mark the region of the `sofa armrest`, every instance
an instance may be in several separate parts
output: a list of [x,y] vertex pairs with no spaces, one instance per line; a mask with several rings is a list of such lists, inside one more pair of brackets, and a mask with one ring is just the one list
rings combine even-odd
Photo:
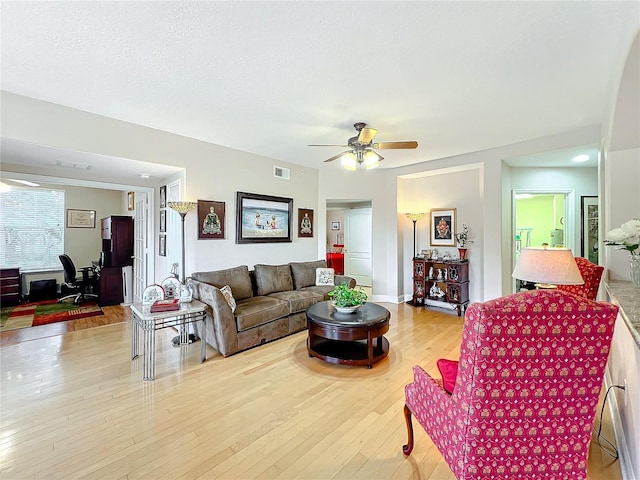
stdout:
[[237,329],[235,319],[230,307],[220,289],[212,285],[195,280],[193,282],[194,298],[206,304],[207,306],[207,314],[206,329],[204,333],[200,331],[201,327],[198,321],[196,327],[200,338],[205,340],[210,345],[226,357],[238,351]]
[[349,276],[341,275],[335,275],[334,278],[334,284],[337,285],[341,285],[343,281],[344,282],[347,283],[348,287],[353,289],[356,285],[356,280],[353,278]]

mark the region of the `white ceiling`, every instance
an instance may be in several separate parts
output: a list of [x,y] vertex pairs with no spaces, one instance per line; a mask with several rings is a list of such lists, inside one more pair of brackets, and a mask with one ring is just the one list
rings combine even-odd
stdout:
[[[338,168],[337,162],[324,165],[323,160],[344,150],[339,147],[307,147],[311,143],[342,144],[355,133],[353,122],[362,121],[379,130],[376,141],[418,140],[417,150],[383,150],[383,167],[390,168],[560,134],[600,124],[613,80],[619,80],[618,69],[636,32],[640,29],[640,1],[566,2],[323,2],[289,1],[113,2],[57,2],[1,2],[2,90],[298,164],[319,168]],[[50,162],[41,151],[32,161]],[[104,157],[85,160],[104,162]]]

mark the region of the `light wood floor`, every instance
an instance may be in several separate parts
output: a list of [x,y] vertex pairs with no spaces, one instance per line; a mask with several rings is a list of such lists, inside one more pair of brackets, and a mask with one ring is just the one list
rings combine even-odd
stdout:
[[[107,321],[120,322],[89,328],[89,323],[67,325],[67,334],[41,328],[40,333],[4,332],[0,352],[0,479],[15,479],[221,479],[454,479],[453,475],[421,427],[415,423],[416,442],[412,455],[405,458],[400,448],[406,440],[403,388],[411,379],[411,365],[420,364],[434,375],[437,357],[457,358],[462,322],[455,314],[409,306],[385,304],[392,314],[392,324],[387,336],[391,344],[390,355],[372,369],[329,365],[306,355],[306,331],[225,359],[209,347],[207,363],[199,364],[200,343],[176,349],[169,344],[175,332],[168,329],[157,332],[156,381],[142,382],[141,359],[130,361],[130,318],[128,309],[106,307]],[[589,480],[620,480],[618,462],[613,462],[592,442],[589,464]],[[608,423],[604,431],[611,440],[611,429]]]

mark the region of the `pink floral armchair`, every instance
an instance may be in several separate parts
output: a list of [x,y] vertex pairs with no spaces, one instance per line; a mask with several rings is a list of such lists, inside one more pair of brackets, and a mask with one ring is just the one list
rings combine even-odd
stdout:
[[537,290],[519,293],[470,306],[466,312],[457,374],[452,394],[445,392],[441,380],[435,380],[419,366],[413,366],[414,381],[405,387],[406,400],[404,411],[408,433],[408,443],[402,448],[405,455],[410,455],[414,443],[411,416],[415,416],[441,453],[458,480],[499,478],[504,479],[586,479],[587,456],[596,407],[601,389],[618,307],[607,303],[596,302],[557,290]]
[[584,281],[584,285],[558,285],[557,289],[561,290],[585,297],[592,300],[596,300],[602,274],[603,275],[604,267],[593,263],[587,259],[582,257],[575,257],[576,263]]

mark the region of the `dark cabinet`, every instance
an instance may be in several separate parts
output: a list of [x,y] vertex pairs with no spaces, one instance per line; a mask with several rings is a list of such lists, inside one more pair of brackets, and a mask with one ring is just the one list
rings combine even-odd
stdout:
[[119,304],[123,302],[123,290],[122,267],[101,267],[99,275],[99,300],[98,302],[100,306],[113,305]]
[[469,302],[469,260],[441,260],[414,258],[413,263],[413,305],[427,305],[428,301],[436,301],[448,303],[455,307],[459,317],[465,309]]
[[99,274],[99,305],[102,306],[119,304],[123,302],[123,286],[122,267],[133,265],[134,233],[133,217],[112,215],[101,220],[102,251],[101,256],[101,268]]
[[125,266],[133,264],[134,230],[133,218],[128,216],[109,216],[101,220],[102,252],[103,266]]
[[0,269],[0,303],[2,307],[14,305],[19,303],[21,295],[20,272],[20,268],[6,268],[4,269]]

